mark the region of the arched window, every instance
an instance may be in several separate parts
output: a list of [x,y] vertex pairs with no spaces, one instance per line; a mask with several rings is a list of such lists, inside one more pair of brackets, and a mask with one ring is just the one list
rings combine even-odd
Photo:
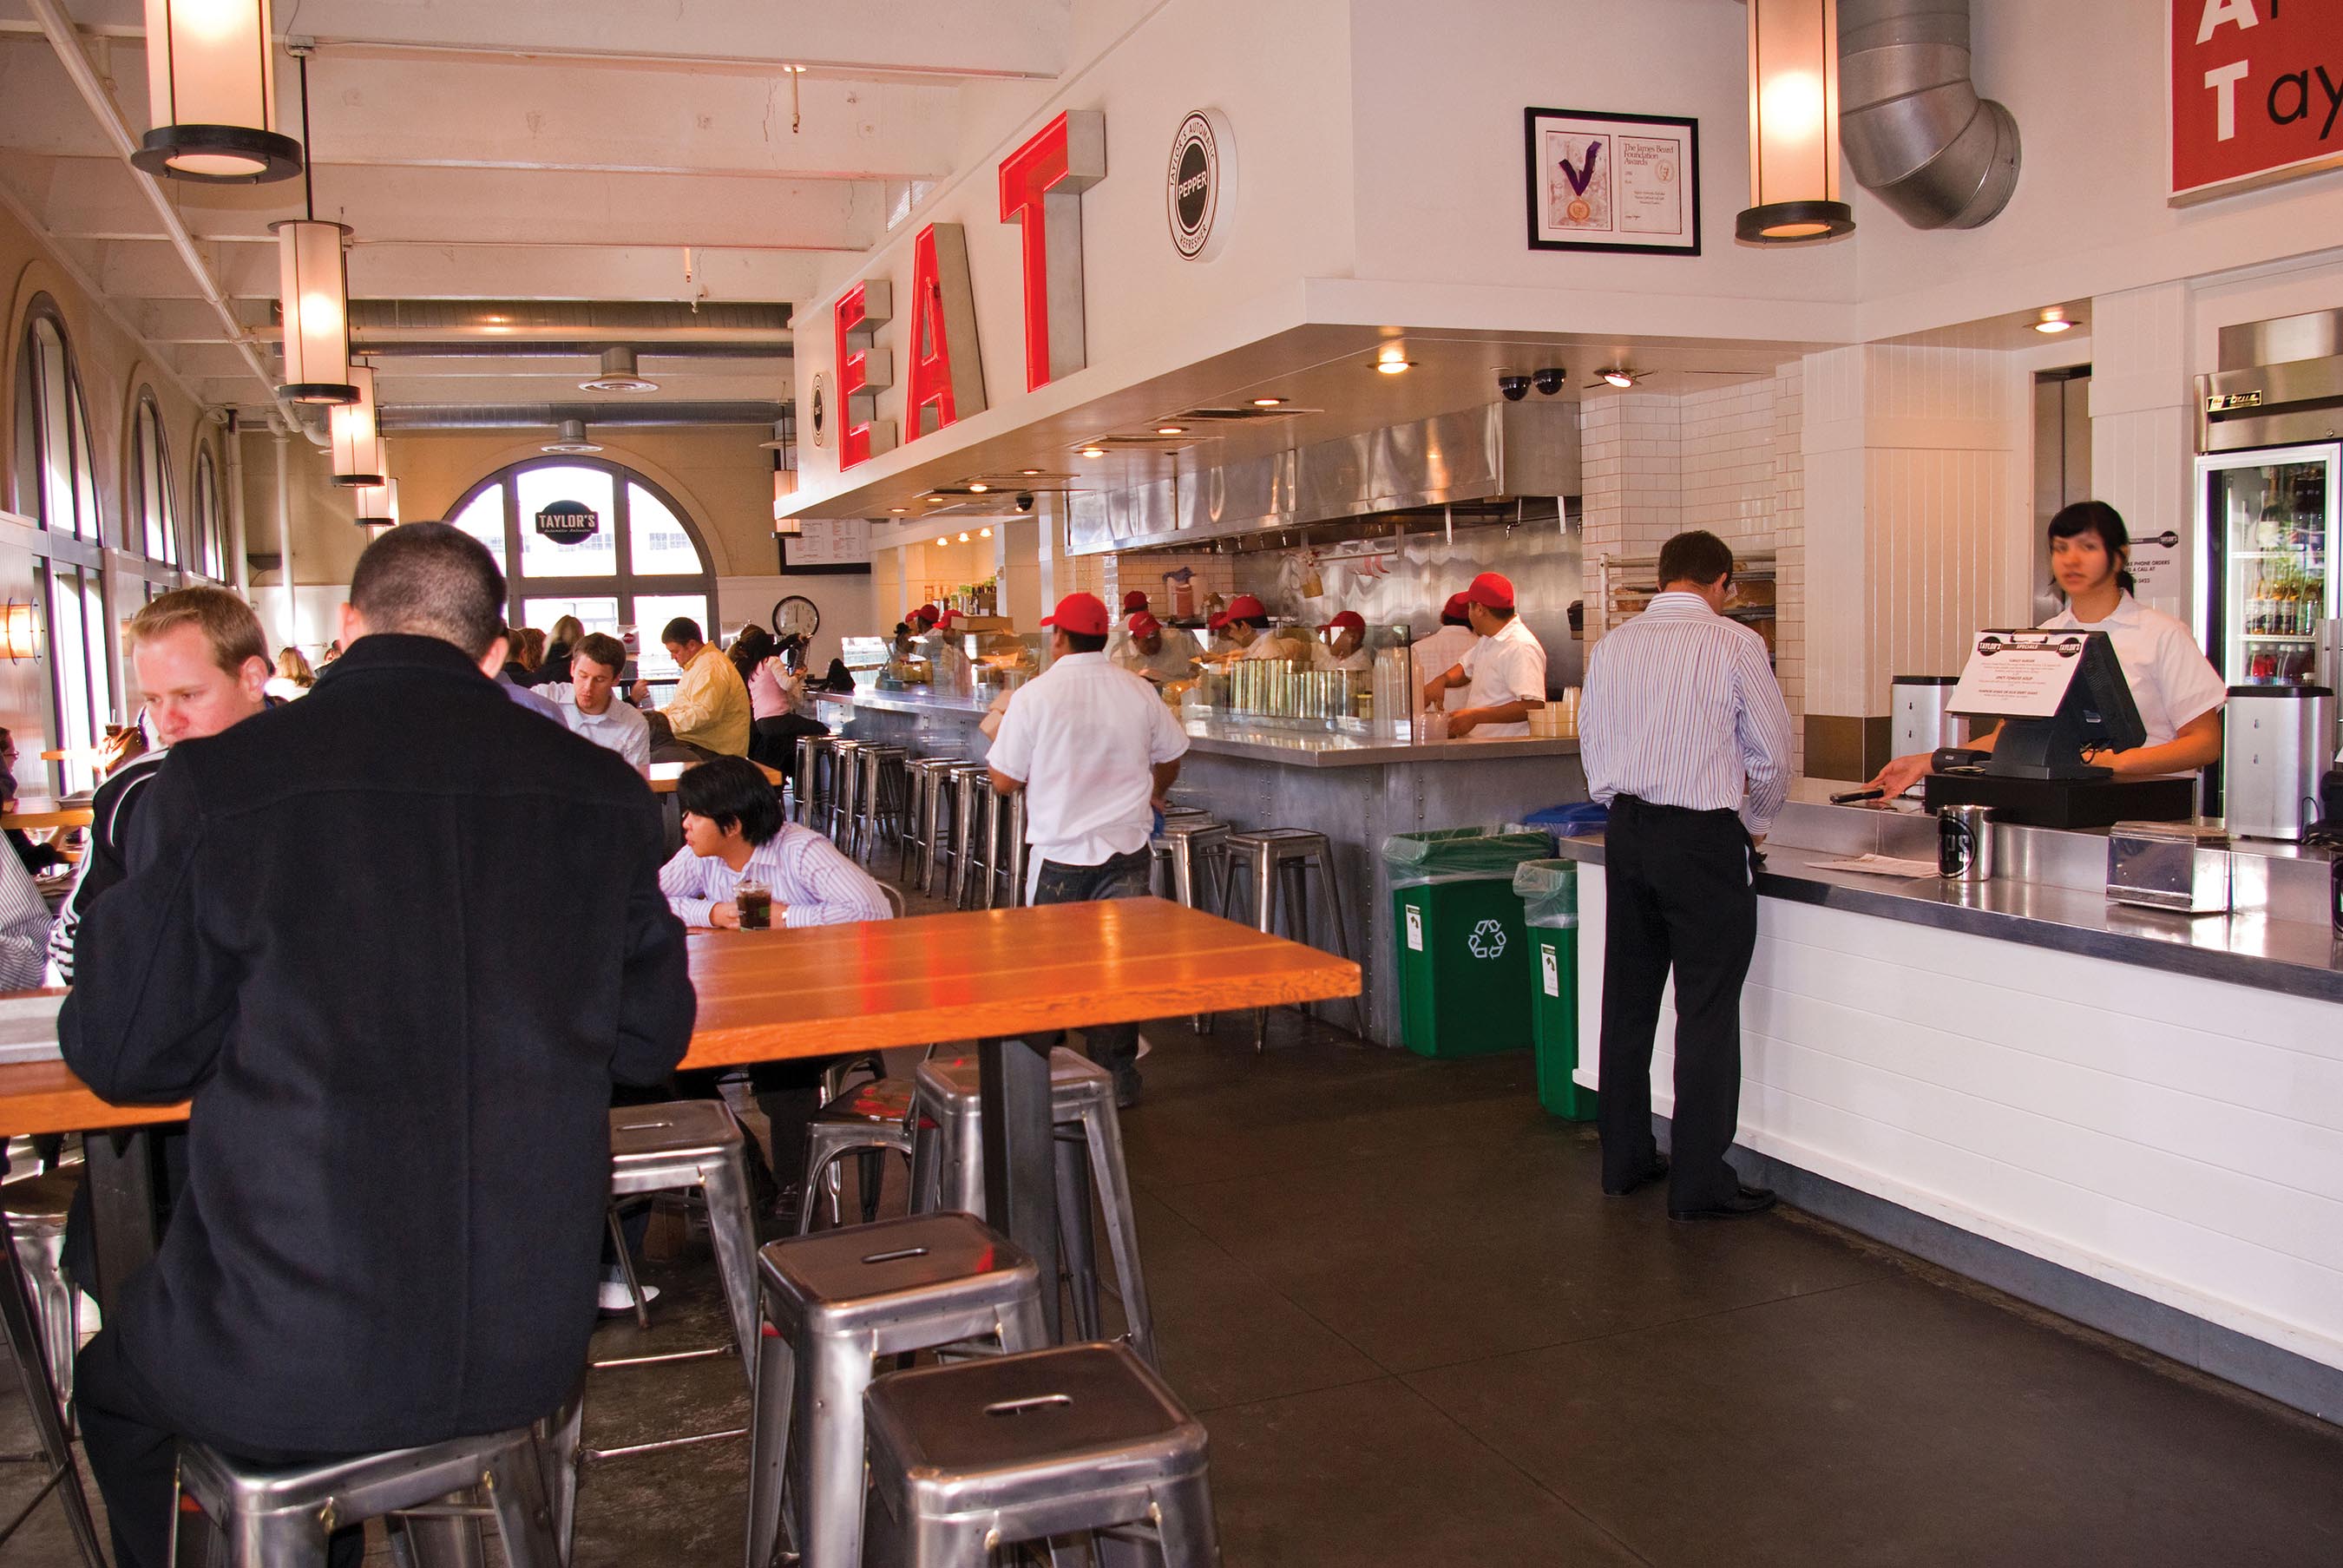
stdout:
[[[510,621],[544,629],[564,614],[576,615],[588,629],[623,635],[639,628],[639,673],[649,680],[672,679],[679,673],[662,648],[658,633],[675,616],[690,617],[713,641],[714,580],[696,528],[671,498],[648,477],[620,464],[577,457],[550,457],[517,464],[480,481],[448,515],[447,520],[487,543],[508,579]],[[561,543],[539,531],[537,516],[555,502],[579,503],[595,514],[594,532],[577,542]]]
[[227,582],[225,507],[216,465],[212,450],[206,446],[198,448],[194,478],[193,567],[205,577],[220,583]]
[[136,514],[125,518],[126,548],[142,551],[150,562],[176,567],[181,556],[166,441],[159,407],[151,389],[140,389],[133,431],[130,484],[126,489]]
[[112,714],[111,657],[103,546],[86,412],[70,346],[53,302],[44,296],[34,300],[17,359],[15,508],[37,524],[36,563],[50,674],[53,749],[63,752],[55,780],[63,790],[85,789],[94,784],[96,748]]

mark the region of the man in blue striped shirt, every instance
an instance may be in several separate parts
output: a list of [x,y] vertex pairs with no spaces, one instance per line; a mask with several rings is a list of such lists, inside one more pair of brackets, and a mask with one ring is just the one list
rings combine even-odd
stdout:
[[[1599,1104],[1604,1191],[1621,1195],[1667,1175],[1672,1219],[1738,1218],[1773,1206],[1773,1192],[1742,1184],[1725,1158],[1736,1129],[1741,1073],[1739,1004],[1756,936],[1755,853],[1786,799],[1791,763],[1790,719],[1761,638],[1721,613],[1731,586],[1732,551],[1715,535],[1695,530],[1671,538],[1659,555],[1659,592],[1644,611],[1603,638],[1591,658],[1580,720],[1582,757],[1593,798],[1611,807],[1605,841],[1606,922]],[[1652,1126],[1650,1081],[1654,1033],[1670,969],[1675,976],[1677,1017],[1671,1163],[1658,1153]]]

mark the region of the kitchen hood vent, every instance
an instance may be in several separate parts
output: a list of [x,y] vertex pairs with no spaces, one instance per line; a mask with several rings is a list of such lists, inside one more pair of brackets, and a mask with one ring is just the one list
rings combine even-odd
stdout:
[[1166,423],[1182,422],[1196,423],[1213,422],[1234,423],[1290,418],[1300,415],[1319,413],[1322,410],[1284,406],[1264,407],[1248,406],[1192,408],[1170,417]]
[[1840,144],[1856,180],[1916,228],[1976,228],[1997,216],[2009,200],[2018,176],[2021,155],[2017,124],[2004,105],[1980,97],[1971,76],[1970,0],[1838,0]]
[[1543,399],[1536,403],[1495,403],[1225,465],[1202,462],[1195,451],[1183,451],[1169,477],[1116,491],[1075,491],[1068,497],[1068,549],[1077,554],[1229,540],[1365,519],[1469,506],[1495,520],[1523,513],[1515,498],[1549,498],[1546,517],[1557,515],[1549,499],[1581,494],[1579,405]]

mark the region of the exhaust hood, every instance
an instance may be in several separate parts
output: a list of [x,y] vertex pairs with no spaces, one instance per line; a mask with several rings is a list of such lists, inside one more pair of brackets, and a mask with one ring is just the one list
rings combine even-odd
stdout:
[[1182,449],[1172,477],[1116,491],[1072,491],[1067,502],[1068,549],[1075,555],[1246,539],[1260,534],[1452,507],[1492,510],[1523,498],[1576,497],[1583,489],[1577,402],[1494,403],[1228,464],[1210,464],[1198,448]]

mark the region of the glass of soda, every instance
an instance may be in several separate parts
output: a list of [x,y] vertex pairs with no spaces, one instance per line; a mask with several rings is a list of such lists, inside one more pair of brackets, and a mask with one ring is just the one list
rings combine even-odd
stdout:
[[739,919],[740,929],[747,930],[769,930],[771,924],[772,900],[770,890],[754,879],[743,879],[736,888],[733,901]]

